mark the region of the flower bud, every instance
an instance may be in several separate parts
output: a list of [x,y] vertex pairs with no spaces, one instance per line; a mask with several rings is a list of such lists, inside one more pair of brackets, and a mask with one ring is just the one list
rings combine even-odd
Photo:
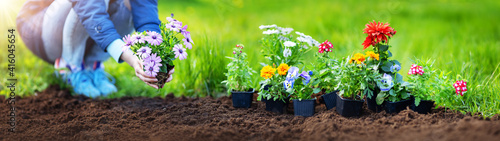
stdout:
[[235,50],[234,52],[233,50],[233,54],[236,54]]

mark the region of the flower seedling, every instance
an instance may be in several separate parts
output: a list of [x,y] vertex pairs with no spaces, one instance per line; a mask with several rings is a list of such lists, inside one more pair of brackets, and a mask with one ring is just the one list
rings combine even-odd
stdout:
[[433,81],[436,81],[435,76],[436,78],[435,74],[436,70],[432,67],[434,62],[430,60],[430,59],[426,61],[418,59],[416,59],[414,64],[413,64],[409,70],[408,75],[408,80],[409,84],[408,89],[412,94],[415,98],[415,105],[417,106],[419,105],[421,100],[432,100],[433,95],[437,92],[436,91],[435,87],[437,87],[435,82]]
[[253,69],[249,67],[248,62],[247,60],[246,62],[247,54],[243,51],[244,47],[241,43],[234,48],[232,53],[232,57],[228,57],[231,61],[226,67],[228,71],[228,72],[224,74],[227,76],[227,80],[226,80],[221,83],[225,83],[228,89],[228,93],[229,95],[231,91],[240,92],[248,91],[251,87],[252,82],[251,80],[251,76],[255,73],[256,73]]
[[173,19],[173,13],[171,17],[167,17],[167,23],[160,23],[161,34],[154,31],[135,32],[131,35],[126,35],[122,40],[126,43],[123,47],[124,51],[129,49],[133,51],[137,57],[143,61],[143,68],[147,75],[158,78],[158,82],[157,85],[162,88],[168,76],[168,72],[173,69],[174,65],[172,61],[176,59],[182,60],[187,59],[187,55],[188,55],[184,46],[190,50],[194,44],[191,38],[190,33],[187,29],[187,25],[183,25],[180,21]]
[[[274,25],[263,25],[259,27],[263,32],[264,36],[261,41],[263,46],[261,51],[264,57],[268,59],[270,65],[263,63],[263,67],[261,70],[261,77],[265,78],[260,84],[262,86],[259,93],[259,98],[271,99],[284,101],[289,95],[286,94],[283,84],[286,83],[294,83],[286,77],[290,72],[289,68],[294,72],[299,70],[292,69],[290,66],[294,66],[302,63],[301,58],[307,52],[312,49],[311,47],[320,45],[320,43],[312,38],[312,37],[299,32],[295,32],[295,35],[292,35],[293,28],[285,28]],[[279,64],[279,67],[275,66]]]
[[382,77],[378,72],[378,66],[366,62],[374,60],[365,55],[360,53],[356,53],[356,54],[346,60],[341,62],[339,70],[339,74],[336,78],[336,83],[338,81],[337,88],[341,92],[338,94],[344,98],[355,100],[362,100],[366,92],[369,87],[376,87],[374,82],[381,81]]

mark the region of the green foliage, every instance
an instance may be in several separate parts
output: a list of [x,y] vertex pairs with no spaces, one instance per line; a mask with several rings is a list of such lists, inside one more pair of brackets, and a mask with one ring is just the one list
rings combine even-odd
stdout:
[[313,73],[315,77],[316,81],[318,81],[317,88],[319,88],[323,90],[327,93],[329,93],[335,91],[338,83],[335,78],[339,75],[339,63],[336,58],[331,58],[328,52],[320,53],[318,52],[314,54],[317,59],[315,63],[313,63]]
[[435,81],[439,80],[440,79],[435,77],[437,77],[436,73],[436,69],[433,68],[434,61],[430,59],[426,60],[419,59],[415,59],[414,65],[421,66],[424,72],[422,75],[416,74],[408,76],[408,81],[410,84],[408,88],[408,89],[415,98],[415,105],[418,106],[421,100],[432,100],[432,96],[436,93],[436,88],[439,87]]
[[[367,65],[363,63],[358,64],[355,62],[351,62],[349,57],[348,59],[342,61],[339,67],[339,75],[337,76],[335,81],[338,82],[336,90],[340,90],[339,95],[345,98],[356,100],[360,100],[364,98],[364,93],[373,93],[370,89],[376,88],[376,84],[374,82],[381,81],[381,76],[378,72],[378,68],[377,65]],[[360,56],[363,57],[365,56]]]
[[244,46],[240,44],[241,45],[237,45],[237,47],[233,49],[233,57],[228,57],[231,61],[226,67],[228,71],[228,72],[224,74],[227,76],[227,80],[221,82],[226,84],[228,91],[228,95],[232,91],[246,91],[250,89],[252,84],[252,82],[251,77],[253,73],[256,73],[253,69],[248,66],[248,61],[246,61],[247,55],[246,53],[242,51],[244,47]]

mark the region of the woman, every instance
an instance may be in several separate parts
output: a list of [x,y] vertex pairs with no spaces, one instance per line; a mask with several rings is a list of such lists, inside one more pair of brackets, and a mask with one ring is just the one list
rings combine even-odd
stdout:
[[[108,78],[110,75],[105,72],[101,63],[111,57],[119,63],[124,61],[134,68],[136,76],[152,87],[159,88],[151,82],[157,82],[157,79],[144,73],[141,62],[130,50],[122,50],[122,46],[126,44],[121,39],[124,35],[129,34],[135,30],[140,32],[145,31],[155,31],[160,33],[159,25],[161,22],[158,18],[157,0],[28,0],[24,5],[17,18],[17,27],[22,39],[28,48],[36,55],[47,62],[53,64],[57,70],[65,67],[69,68],[70,72],[60,72],[71,85],[76,93],[85,95],[93,98],[110,94],[117,91],[116,87],[113,84]],[[169,73],[168,83],[172,80],[171,76],[174,70]]]

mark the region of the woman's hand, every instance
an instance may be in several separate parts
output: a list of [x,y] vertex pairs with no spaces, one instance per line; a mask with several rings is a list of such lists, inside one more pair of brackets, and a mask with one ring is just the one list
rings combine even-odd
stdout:
[[[129,50],[125,50],[122,54],[120,58],[126,62],[132,67],[134,68],[136,76],[138,77],[144,82],[148,85],[155,88],[156,89],[158,89],[158,86],[153,84],[154,82],[155,84],[158,80],[157,78],[149,76],[144,72],[143,67],[142,61],[141,61]],[[170,74],[170,71],[169,73],[169,77],[171,77],[172,72],[173,74],[173,68]],[[166,81],[169,82],[171,81],[171,78],[170,78]]]
[[162,87],[167,83],[171,81],[172,81],[173,78],[172,75],[175,71],[175,67],[170,71],[168,73],[168,78]]

